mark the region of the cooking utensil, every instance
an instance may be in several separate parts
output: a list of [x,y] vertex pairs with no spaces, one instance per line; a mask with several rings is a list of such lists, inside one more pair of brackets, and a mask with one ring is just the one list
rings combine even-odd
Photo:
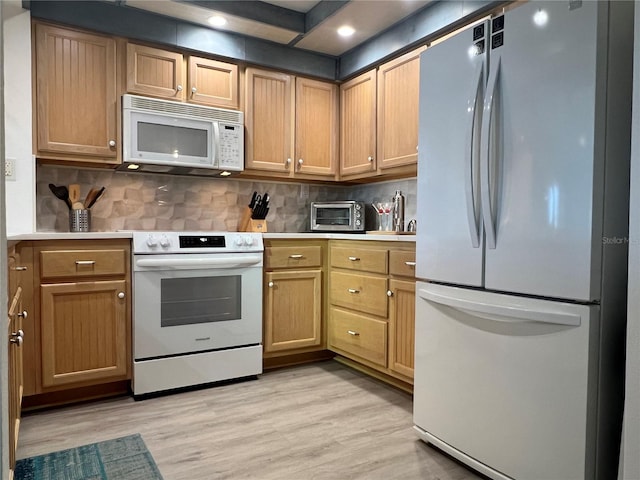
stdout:
[[69,196],[69,192],[66,186],[57,186],[51,183],[48,186],[52,193],[59,199],[63,200],[67,205],[70,210],[72,206]]
[[87,194],[85,198],[84,203],[85,207],[87,207],[95,198],[99,191],[99,189],[95,188],[92,187]]
[[68,188],[69,190],[69,198],[72,205],[72,209],[76,210],[80,210],[84,209],[84,205],[80,201],[80,184],[70,184]]
[[92,200],[93,201],[88,202],[86,206],[87,209],[90,209],[102,195],[105,190],[105,188],[103,185],[97,192]]

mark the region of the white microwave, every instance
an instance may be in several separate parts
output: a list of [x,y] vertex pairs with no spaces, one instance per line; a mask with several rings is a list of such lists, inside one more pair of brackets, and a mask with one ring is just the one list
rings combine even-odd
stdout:
[[244,137],[243,112],[156,99],[126,94],[123,98],[123,165],[118,169],[130,171],[147,171],[162,173],[205,175],[228,174],[242,171],[244,167]]

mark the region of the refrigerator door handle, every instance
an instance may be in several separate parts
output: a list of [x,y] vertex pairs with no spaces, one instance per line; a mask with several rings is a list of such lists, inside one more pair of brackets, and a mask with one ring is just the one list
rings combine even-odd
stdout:
[[466,132],[465,161],[465,189],[467,209],[467,217],[472,246],[474,248],[479,248],[480,244],[479,216],[476,211],[475,191],[474,187],[473,178],[475,160],[474,151],[474,133],[478,127],[476,120],[477,113],[476,109],[481,86],[481,81],[483,77],[483,64],[479,62],[475,71],[471,88],[473,95],[468,101],[467,112],[468,118]]
[[536,310],[523,307],[500,305],[490,303],[473,301],[429,291],[425,289],[418,289],[419,298],[470,313],[476,316],[496,321],[511,322],[515,322],[528,321],[558,325],[575,326],[580,326],[581,322],[581,315],[559,311],[545,310]]
[[494,222],[491,201],[491,190],[492,184],[495,184],[495,179],[491,179],[491,150],[492,146],[491,141],[491,128],[494,111],[494,103],[500,70],[500,56],[495,63],[495,68],[491,68],[489,74],[487,94],[484,100],[484,106],[482,123],[481,128],[481,185],[482,213],[484,221],[486,234],[487,247],[491,249],[496,249],[496,231]]

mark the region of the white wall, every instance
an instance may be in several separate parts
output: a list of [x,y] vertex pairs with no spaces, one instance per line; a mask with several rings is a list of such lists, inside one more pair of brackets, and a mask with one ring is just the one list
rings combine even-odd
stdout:
[[631,166],[631,176],[629,244],[628,316],[627,339],[626,375],[625,413],[620,478],[628,480],[640,480],[640,2],[635,2],[634,76]]
[[31,35],[30,12],[21,8],[21,2],[14,0],[2,0],[3,35],[4,41],[4,80],[5,84],[4,95],[5,117],[5,158],[15,159],[15,181],[7,180],[5,184],[6,226],[7,234],[28,233],[35,232],[35,161],[32,155],[32,102],[31,79]]

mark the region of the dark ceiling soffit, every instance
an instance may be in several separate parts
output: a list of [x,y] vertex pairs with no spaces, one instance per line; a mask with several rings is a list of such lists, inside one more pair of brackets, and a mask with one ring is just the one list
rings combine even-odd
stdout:
[[212,0],[179,0],[179,3],[190,4],[216,11],[250,19],[251,20],[300,33],[305,33],[305,14],[289,9],[266,3],[260,1],[246,0],[242,1]]
[[317,26],[326,19],[334,14],[350,2],[350,0],[322,0],[306,13],[305,18],[305,33],[307,33]]
[[32,1],[22,3],[24,8],[30,8],[32,17],[42,19],[117,36],[178,48],[182,48],[199,52],[260,65],[304,74],[324,79],[335,80],[338,60],[334,57],[289,47],[241,35],[218,31],[180,20],[125,6],[120,6],[113,3],[96,1]]
[[470,20],[487,13],[494,8],[507,3],[503,1],[477,0],[465,1],[454,1],[446,0],[432,3],[419,10],[404,20],[396,24],[380,34],[357,47],[345,53],[340,57],[337,76],[337,80],[344,80],[370,68],[384,59],[411,50],[463,25]]

